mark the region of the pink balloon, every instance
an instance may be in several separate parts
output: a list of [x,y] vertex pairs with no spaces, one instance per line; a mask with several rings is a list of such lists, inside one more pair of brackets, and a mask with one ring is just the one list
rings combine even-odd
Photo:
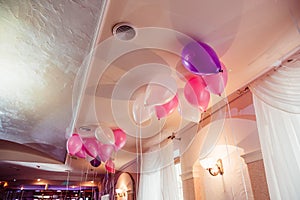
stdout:
[[99,146],[98,150],[98,154],[100,158],[103,162],[106,162],[111,156],[114,151],[114,147],[115,149],[114,145],[104,144],[103,144]]
[[84,138],[84,147],[86,151],[87,154],[92,157],[95,158],[97,157],[98,153],[99,144],[96,138]]
[[83,143],[82,145],[82,141],[79,135],[77,134],[73,134],[67,141],[67,150],[69,154],[74,155],[81,150]]
[[210,100],[210,93],[205,89],[206,87],[206,85],[203,79],[199,76],[196,76],[189,79],[184,88],[184,95],[187,101],[194,106],[198,106],[201,111],[206,111],[207,108]]
[[81,150],[74,155],[77,156],[77,157],[85,159],[87,154],[85,149],[83,145],[81,149]]
[[105,166],[106,170],[110,173],[115,173],[115,165],[113,161],[112,160],[108,160],[105,164]]
[[120,129],[117,129],[113,130],[113,131],[115,139],[115,147],[116,151],[120,149],[125,145],[126,141],[126,134],[127,133],[123,132],[124,131]]
[[225,88],[227,83],[228,77],[227,69],[223,63],[221,63],[221,70],[223,70],[223,71],[216,74],[204,76],[202,77],[204,80],[207,86],[206,88],[212,93],[214,94],[221,95]]
[[157,116],[159,120],[160,119],[164,117],[165,117],[171,113],[177,108],[178,104],[178,99],[176,94],[174,97],[174,98],[167,103],[162,105],[155,106],[156,116]]

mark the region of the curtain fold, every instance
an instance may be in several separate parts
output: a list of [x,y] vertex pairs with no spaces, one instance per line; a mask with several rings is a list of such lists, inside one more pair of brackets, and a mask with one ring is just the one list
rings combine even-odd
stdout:
[[275,71],[267,76],[252,83],[250,87],[253,94],[262,101],[271,106],[283,111],[291,113],[295,113],[300,114],[300,61],[297,60],[293,62],[279,68]]
[[142,163],[140,180],[138,196],[138,200],[177,200],[179,196],[176,176],[174,163],[173,144],[171,141],[170,143],[156,151],[143,154],[141,160]]
[[293,62],[281,67],[267,76],[251,84],[250,88],[253,94],[253,99],[257,120],[257,124],[267,179],[268,186],[271,199],[286,200],[300,199],[300,193],[299,189],[300,181],[300,61],[295,61]]

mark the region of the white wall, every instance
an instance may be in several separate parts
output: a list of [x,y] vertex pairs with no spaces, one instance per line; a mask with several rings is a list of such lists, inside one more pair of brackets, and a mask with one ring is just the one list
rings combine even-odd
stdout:
[[240,156],[240,151],[232,146],[233,150],[234,151],[227,155],[226,146],[223,146],[223,155],[219,153],[220,157],[222,157],[222,161],[224,169],[224,175],[211,176],[207,170],[203,178],[205,192],[205,196],[207,200],[213,199],[224,200],[233,199],[240,200],[253,199],[252,189],[247,166],[243,159]]

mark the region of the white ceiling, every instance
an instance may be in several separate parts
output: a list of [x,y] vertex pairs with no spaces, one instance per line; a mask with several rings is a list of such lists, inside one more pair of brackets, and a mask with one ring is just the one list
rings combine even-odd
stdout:
[[[298,5],[291,5],[284,1],[259,0],[253,1],[241,1],[233,0],[220,2],[216,0],[210,1],[192,1],[188,2],[163,0],[164,1],[129,1],[120,2],[110,1],[107,10],[98,40],[100,42],[112,37],[112,27],[119,22],[128,22],[137,28],[154,27],[168,28],[209,44],[214,48],[221,59],[230,70],[230,80],[227,87],[227,93],[231,93],[241,86],[246,84],[266,68],[270,66],[299,44],[299,34],[294,22],[297,17],[299,3],[292,1]],[[172,37],[163,39],[168,41],[164,47],[166,51],[171,50],[176,43]],[[152,40],[160,39],[153,37]]]

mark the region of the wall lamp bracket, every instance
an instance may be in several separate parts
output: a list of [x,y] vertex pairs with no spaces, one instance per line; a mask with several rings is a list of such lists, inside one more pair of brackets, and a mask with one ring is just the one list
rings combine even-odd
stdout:
[[222,161],[221,159],[218,159],[214,167],[210,168],[207,168],[207,169],[212,176],[217,176],[218,174],[222,175],[224,174],[224,170],[223,166]]

